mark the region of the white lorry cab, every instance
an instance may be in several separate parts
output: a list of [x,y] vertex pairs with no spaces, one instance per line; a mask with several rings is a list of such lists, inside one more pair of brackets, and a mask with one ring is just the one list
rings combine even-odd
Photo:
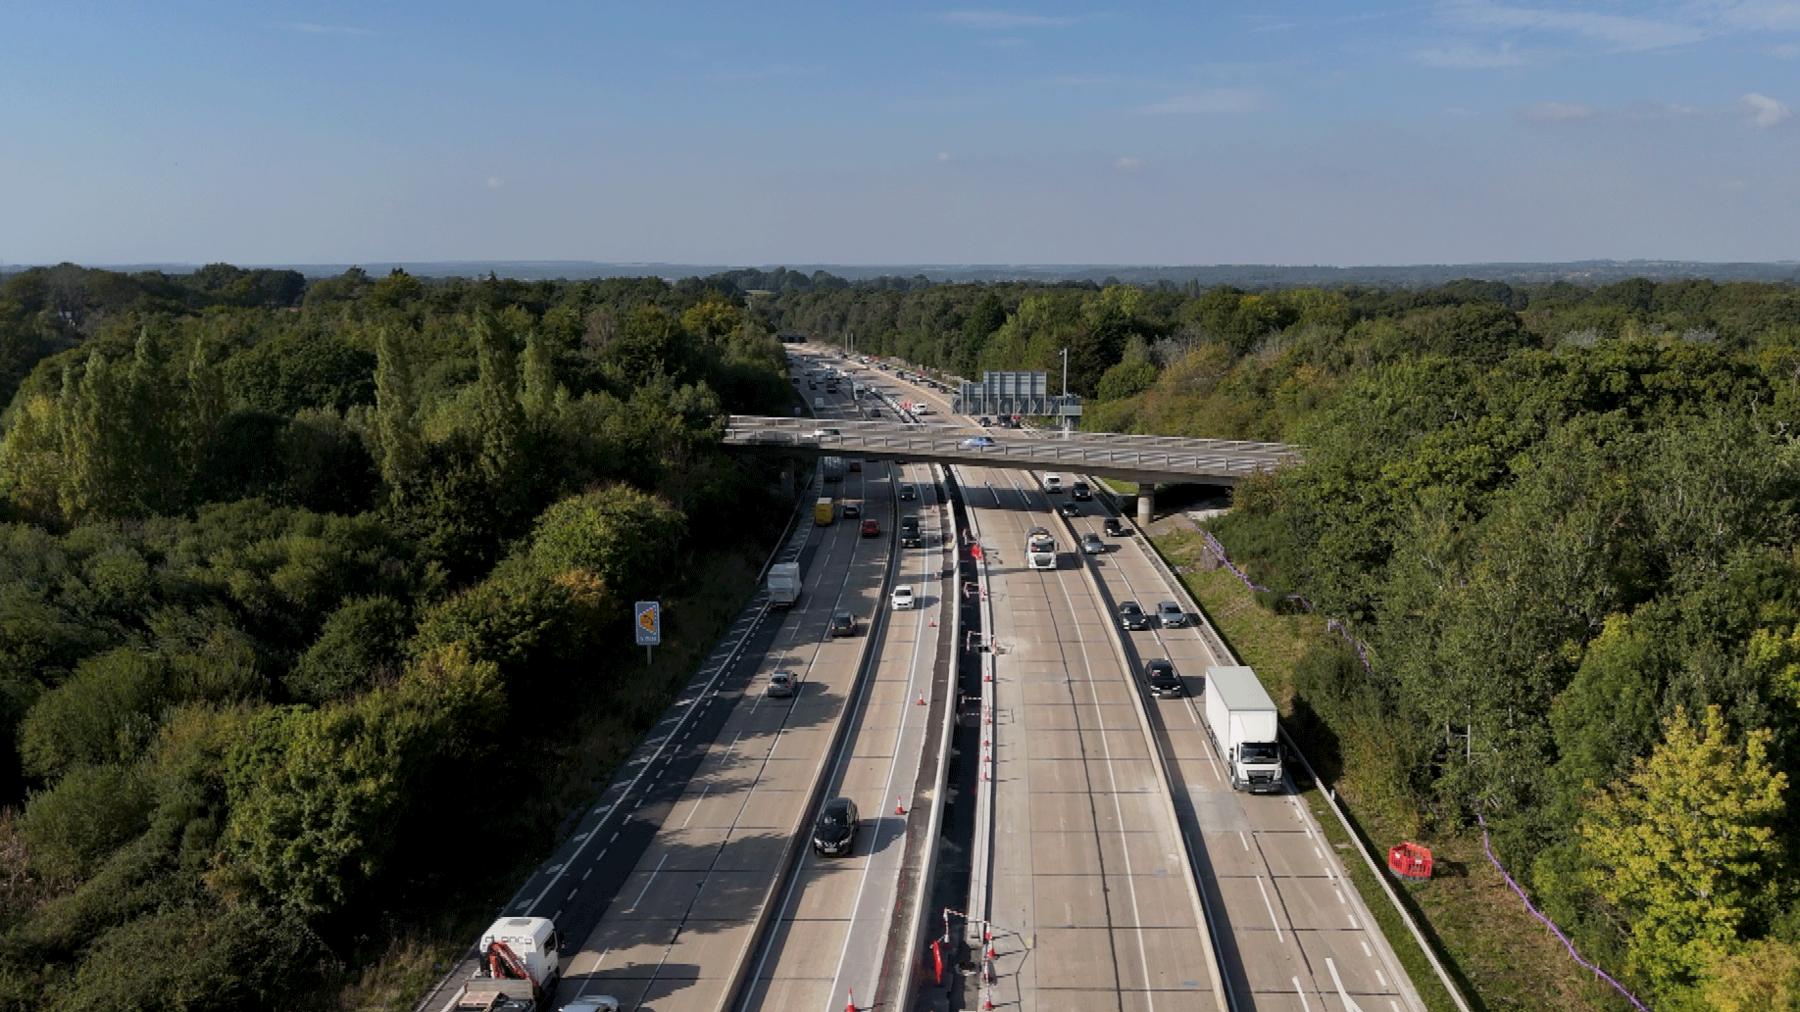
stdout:
[[560,976],[560,937],[552,920],[540,917],[504,917],[493,922],[482,936],[478,948],[478,963],[475,973],[465,982],[452,1007],[459,1012],[533,1012],[547,1008]]
[[1046,528],[1034,527],[1029,533],[1027,543],[1027,565],[1029,569],[1040,570],[1056,570],[1056,542]]

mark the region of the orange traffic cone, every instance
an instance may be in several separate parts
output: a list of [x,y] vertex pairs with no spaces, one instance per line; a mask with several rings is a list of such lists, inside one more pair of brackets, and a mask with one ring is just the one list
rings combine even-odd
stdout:
[[916,704],[921,706],[926,705],[925,694],[921,691],[918,695]]
[[858,1012],[854,999],[854,994],[853,989],[848,989],[848,1001],[846,1007],[846,1012]]
[[907,813],[901,797],[897,795],[896,799],[895,814],[903,816]]

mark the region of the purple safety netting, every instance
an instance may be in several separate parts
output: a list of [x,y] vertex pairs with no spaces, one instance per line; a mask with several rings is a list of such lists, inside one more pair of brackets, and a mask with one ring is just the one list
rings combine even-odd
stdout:
[[1521,900],[1530,915],[1547,927],[1564,946],[1573,959],[1608,984],[1641,1012],[1649,1012],[1648,1008],[1634,995],[1616,980],[1599,967],[1583,958],[1567,935],[1551,920],[1534,906],[1527,895],[1499,860],[1492,850],[1485,818],[1478,812],[1477,817],[1483,832],[1483,846],[1487,857],[1502,876],[1506,884]]
[[[1221,564],[1246,586],[1254,591],[1268,593],[1274,590],[1255,582],[1230,559],[1223,546],[1210,531],[1201,528],[1200,532],[1208,550],[1219,560]],[[1336,634],[1351,646],[1366,672],[1372,673],[1372,665],[1366,644],[1350,632],[1345,624],[1336,618],[1328,618],[1326,625],[1328,630]],[[1314,605],[1302,595],[1297,593],[1286,593],[1284,599],[1297,602],[1309,613],[1315,612]]]

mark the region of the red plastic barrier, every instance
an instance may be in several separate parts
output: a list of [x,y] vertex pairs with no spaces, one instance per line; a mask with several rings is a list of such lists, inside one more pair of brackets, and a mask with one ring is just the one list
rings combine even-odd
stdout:
[[1433,857],[1430,849],[1422,845],[1410,842],[1403,842],[1391,848],[1388,853],[1388,866],[1391,871],[1402,878],[1419,881],[1427,881],[1432,877]]

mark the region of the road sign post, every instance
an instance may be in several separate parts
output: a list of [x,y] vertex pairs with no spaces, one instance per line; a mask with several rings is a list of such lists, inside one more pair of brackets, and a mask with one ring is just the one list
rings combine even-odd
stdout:
[[659,645],[661,640],[660,619],[660,601],[637,601],[634,607],[634,622],[635,642],[646,647],[646,661],[648,666],[651,660],[654,646]]

